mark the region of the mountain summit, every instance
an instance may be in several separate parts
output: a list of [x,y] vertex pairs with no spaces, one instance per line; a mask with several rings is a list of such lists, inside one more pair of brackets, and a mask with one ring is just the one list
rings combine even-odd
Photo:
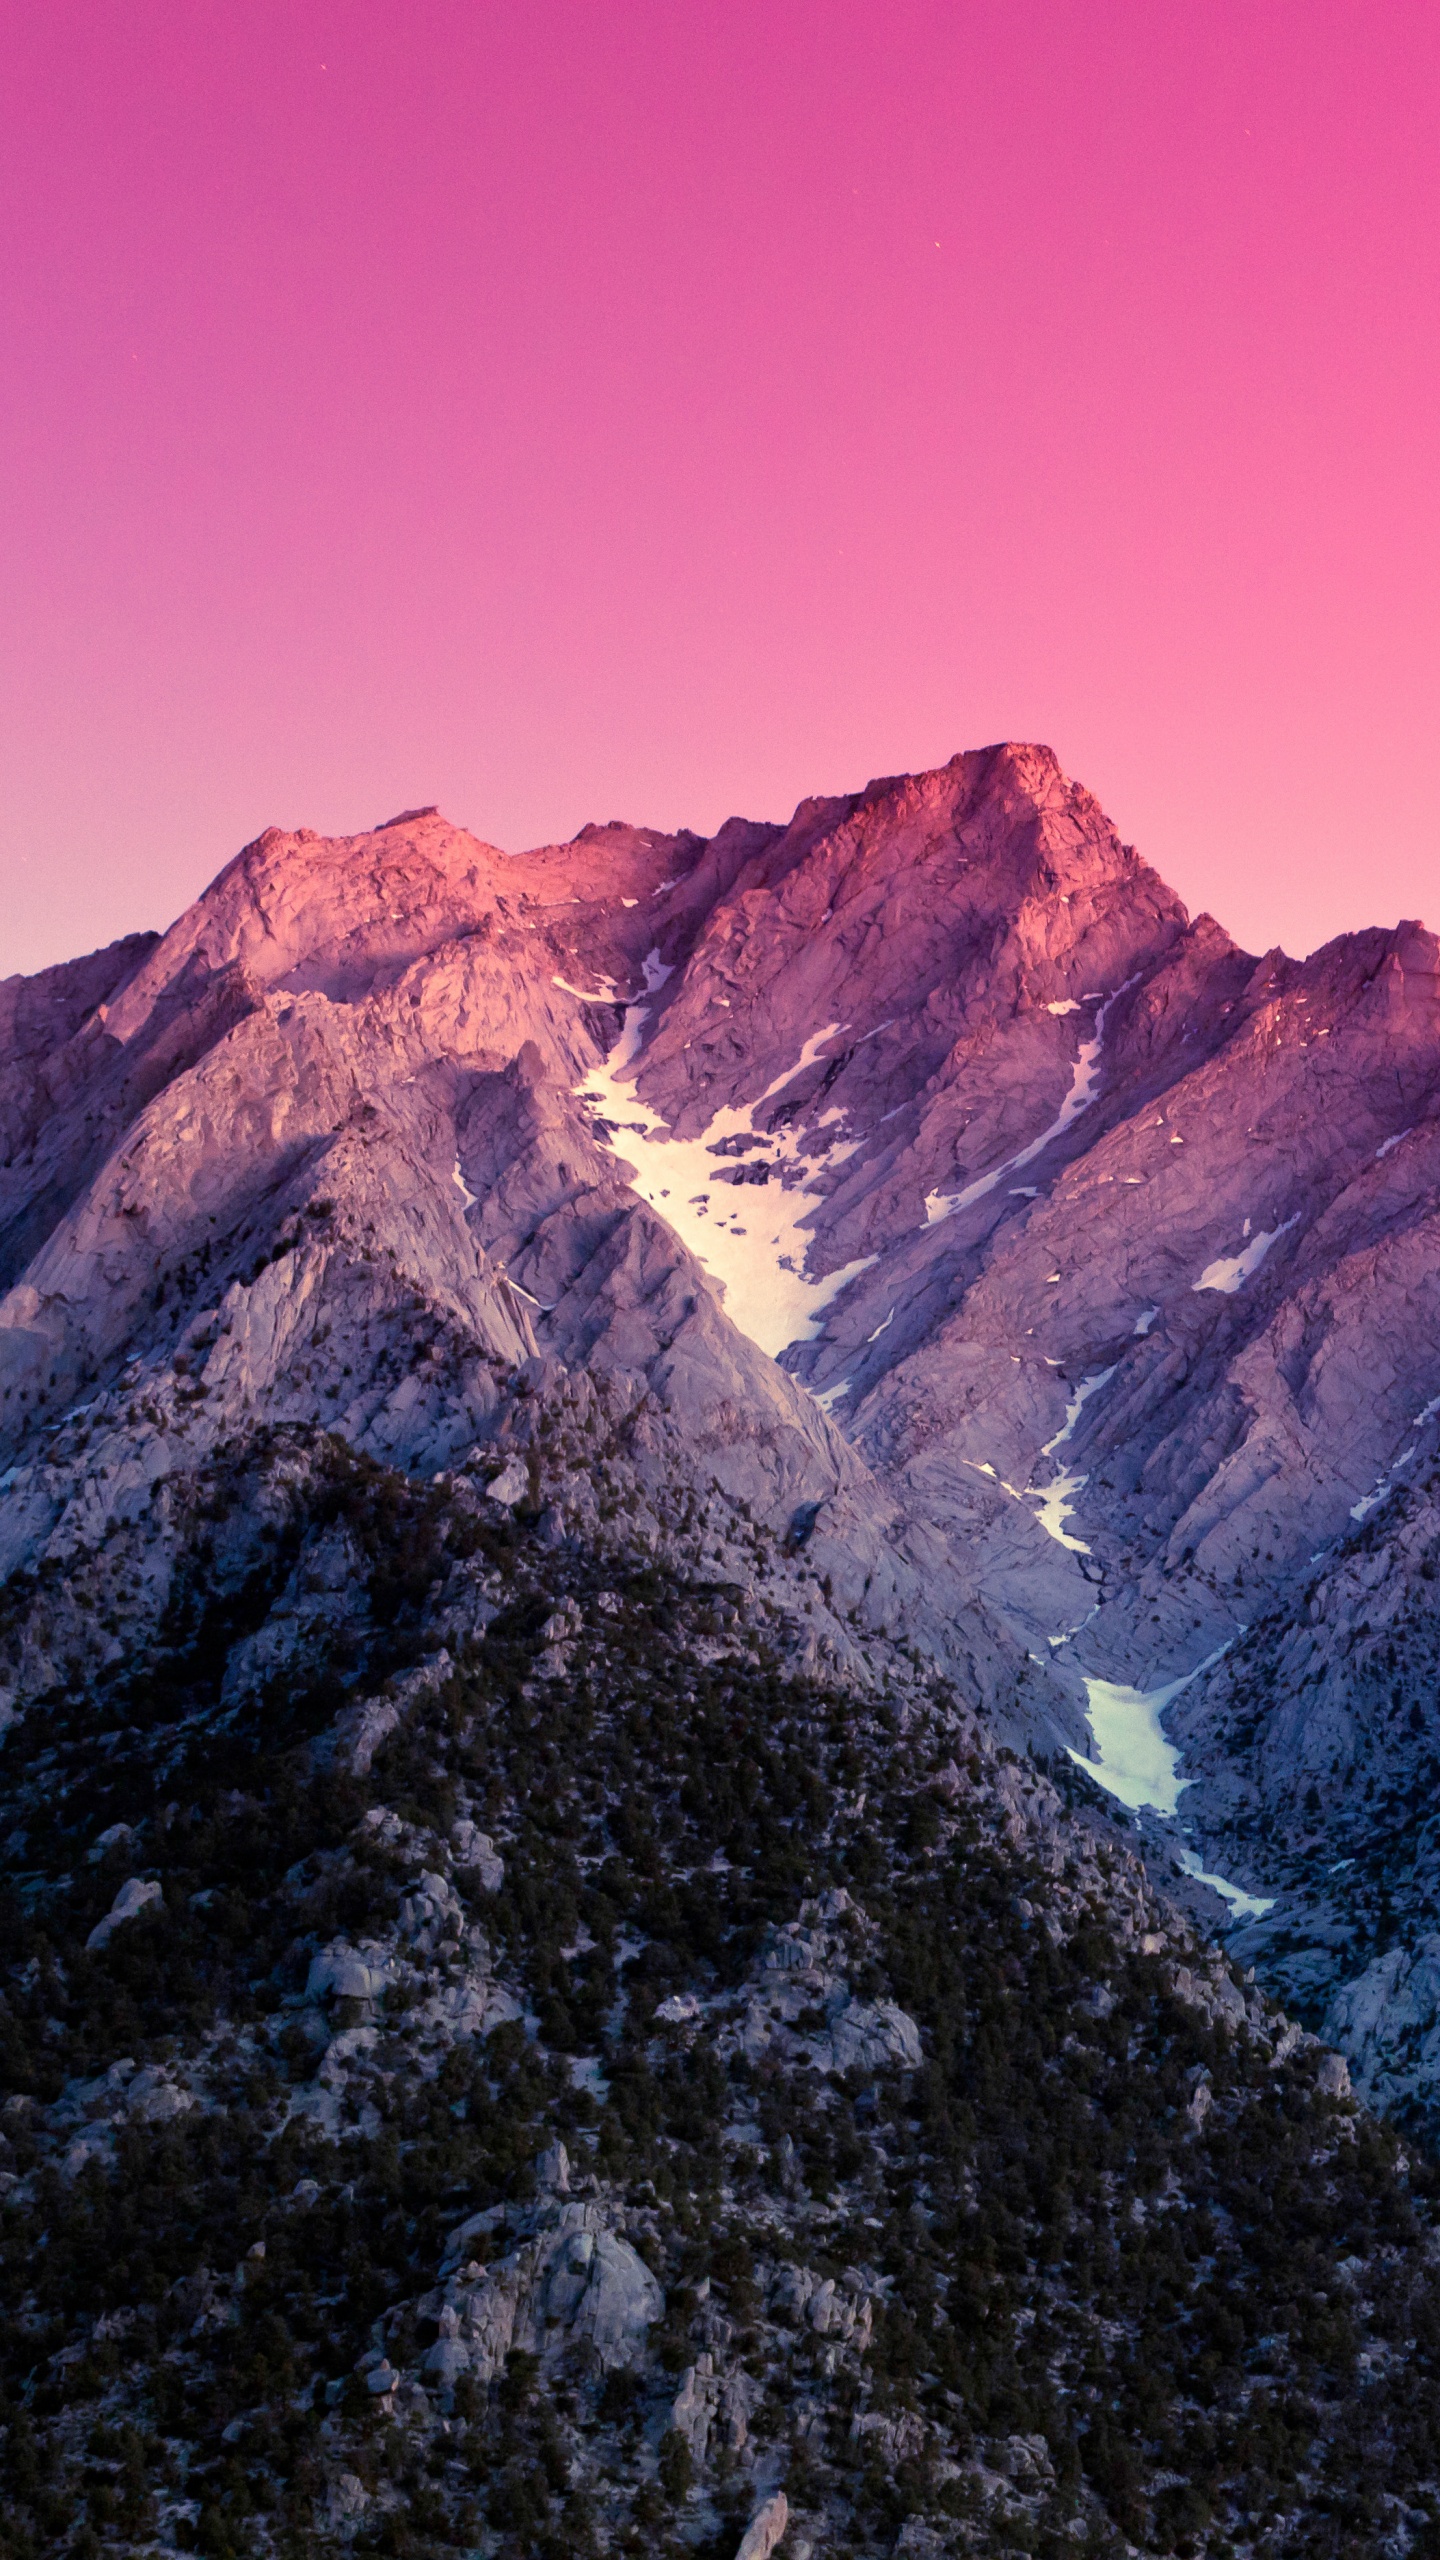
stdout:
[[[1440,1555],[1440,954],[1419,924],[1256,960],[1181,905],[1042,746],[1000,745],[704,838],[612,823],[509,857],[422,808],[343,840],[267,829],[172,928],[0,988],[0,1756],[16,1881],[9,2011],[15,2224],[76,2268],[103,2227],[135,2299],[12,2286],[24,2351],[10,2384],[12,2488],[45,2535],[43,2459],[80,2460],[67,2364],[97,2376],[100,2481],[172,2466],[128,2541],[99,2497],[82,2547],[403,2550],[406,2502],[439,2548],[598,2550],[665,2533],[756,2560],[842,2534],[854,2549],[1319,2550],[1424,2549],[1440,2468],[1396,2371],[1368,2418],[1300,2419],[1253,2516],[1262,2367],[1214,2325],[1218,2265],[1262,2348],[1286,2325],[1249,2204],[1267,2153],[1332,2197],[1284,2389],[1352,2408],[1358,2311],[1426,2338],[1424,2189],[1347,2087],[1429,2141],[1440,2073],[1435,1556]],[[1149,2417],[1137,2375],[1159,2336],[1113,2256],[1173,2192],[1198,2219],[1173,2315],[1195,2336]],[[1381,2429],[1389,2467],[1348,2544],[1322,2447]],[[173,2147],[148,2270],[134,2234],[149,2125]],[[1007,2000],[1025,1983],[1038,2039],[1001,2071]],[[1040,2126],[1053,2082],[1074,2137],[1051,2157]],[[1386,2214],[1401,2233],[1383,2291],[1371,2257]],[[100,2350],[133,2334],[136,2399]]]

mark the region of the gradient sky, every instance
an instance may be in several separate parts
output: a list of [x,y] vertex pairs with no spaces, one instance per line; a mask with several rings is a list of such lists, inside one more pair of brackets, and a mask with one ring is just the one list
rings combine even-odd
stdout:
[[1009,735],[1046,739],[1175,887],[1250,944],[1306,949],[1346,926],[1440,912],[1434,760],[1437,737],[1440,11],[1417,0],[949,0],[510,0],[0,0],[0,969],[29,968],[171,915],[266,822],[351,831],[424,801],[515,850],[612,816],[705,829]]

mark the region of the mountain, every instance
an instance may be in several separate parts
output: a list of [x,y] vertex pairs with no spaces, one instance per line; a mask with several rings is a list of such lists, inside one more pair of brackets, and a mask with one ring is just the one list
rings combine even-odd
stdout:
[[1042,747],[1000,746],[704,839],[612,823],[513,858],[420,809],[355,839],[268,830],[172,929],[0,988],[0,1765],[10,1849],[7,2470],[19,2549],[640,2549],[785,2549],[1426,2550],[1440,2455],[1428,2432],[1440,1951],[1433,1824],[1440,1387],[1440,961],[1418,924],[1256,960],[1184,909]]

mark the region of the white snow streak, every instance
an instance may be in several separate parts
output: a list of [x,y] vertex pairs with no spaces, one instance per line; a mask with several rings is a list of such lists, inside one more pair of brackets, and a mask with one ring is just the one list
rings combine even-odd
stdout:
[[1382,1161],[1413,1132],[1412,1128],[1406,1128],[1383,1142],[1375,1151],[1375,1161]]
[[1094,1101],[1097,1089],[1105,1020],[1114,1003],[1136,982],[1132,977],[1099,1006],[1091,1039],[1081,1044],[1066,1097],[1054,1121],[1025,1148],[954,1195],[932,1192],[925,1197],[926,1223],[931,1226],[964,1209],[994,1189],[1006,1175],[1029,1165]]
[[[1389,1469],[1378,1479],[1370,1492],[1351,1506],[1349,1517],[1359,1524],[1385,1500],[1393,1488],[1395,1478],[1417,1455],[1418,1442],[1412,1441],[1390,1464]],[[1425,1406],[1412,1422],[1412,1429],[1422,1429],[1440,1409],[1440,1397]]]
[[1212,1871],[1204,1870],[1195,1851],[1181,1850],[1180,1862],[1184,1872],[1210,1888],[1229,1904],[1237,1920],[1262,1917],[1275,1907],[1276,1897],[1255,1896]]
[[[1027,1496],[1039,1504],[1034,1516],[1046,1534],[1067,1549],[1084,1555],[1092,1552],[1086,1543],[1070,1534],[1064,1525],[1075,1508],[1075,1499],[1088,1481],[1087,1472],[1074,1472],[1061,1468],[1045,1488],[1027,1487]],[[1051,1456],[1072,1438],[1084,1404],[1116,1374],[1114,1365],[1081,1381],[1067,1405],[1065,1422],[1051,1441],[1043,1445],[1042,1455]]]
[[1115,1363],[1109,1368],[1092,1374],[1081,1381],[1067,1406],[1065,1423],[1051,1441],[1043,1445],[1043,1454],[1050,1455],[1072,1438],[1083,1406],[1115,1373]]
[[561,975],[555,974],[551,982],[556,988],[583,1001],[609,1005],[620,1001],[613,982],[607,978],[603,978],[597,990],[585,990],[574,986]]

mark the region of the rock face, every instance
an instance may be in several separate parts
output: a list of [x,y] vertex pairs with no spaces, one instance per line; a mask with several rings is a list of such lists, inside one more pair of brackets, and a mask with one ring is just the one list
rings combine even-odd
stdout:
[[[1303,963],[1244,955],[1208,916],[1193,920],[1043,747],[1009,745],[703,838],[614,824],[511,858],[423,810],[353,839],[268,830],[172,929],[0,989],[0,1564],[38,1594],[2,1640],[0,1704],[8,1718],[176,1604],[178,1490],[220,1450],[274,1432],[321,1433],[418,1477],[467,1469],[478,1497],[547,1515],[558,1539],[634,1512],[661,1538],[706,1513],[733,1578],[750,1523],[775,1537],[827,1598],[812,1638],[852,1669],[873,1636],[901,1637],[965,1687],[1009,1739],[1082,1750],[1106,1781],[1122,1769],[1113,1700],[1163,1701],[1183,1760],[1185,1856],[1277,1908],[1247,1915],[1245,1948],[1311,2020],[1429,1928],[1436,1874],[1418,1795],[1438,1767],[1431,1501],[1440,1417],[1440,954],[1418,924],[1345,937]],[[235,1696],[346,1623],[351,1568],[341,1537],[233,1659]],[[355,1705],[354,1769],[406,1712],[393,1697]],[[854,2039],[903,2033],[857,2003],[826,2025],[835,2068]],[[85,1613],[59,1587],[82,1561],[111,1584]],[[1133,1783],[1130,1802],[1174,1806],[1174,1773]]]
[[602,2369],[615,2370],[643,2360],[648,2332],[664,2311],[664,2293],[633,2247],[607,2227],[604,2208],[576,2202],[547,2215],[539,2234],[491,2267],[451,2276],[432,2309],[440,2334],[425,2360],[425,2374],[448,2390],[466,2373],[488,2383],[501,2373],[512,2351],[556,2358],[583,2341],[590,2344]]

